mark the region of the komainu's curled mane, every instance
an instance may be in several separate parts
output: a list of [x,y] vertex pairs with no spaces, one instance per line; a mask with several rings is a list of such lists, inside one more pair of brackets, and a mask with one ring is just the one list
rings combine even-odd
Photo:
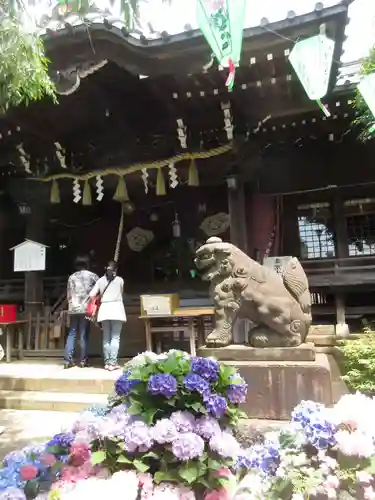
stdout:
[[311,299],[306,274],[297,258],[292,258],[281,276],[274,271],[261,265],[232,244],[224,242],[219,238],[209,238],[206,243],[197,249],[195,262],[197,267],[202,272],[202,279],[210,282],[210,291],[214,302],[215,314],[215,328],[206,339],[207,345],[224,346],[232,343],[232,327],[237,317],[247,318],[257,325],[250,333],[250,343],[256,347],[278,347],[297,346],[305,341],[311,322]]

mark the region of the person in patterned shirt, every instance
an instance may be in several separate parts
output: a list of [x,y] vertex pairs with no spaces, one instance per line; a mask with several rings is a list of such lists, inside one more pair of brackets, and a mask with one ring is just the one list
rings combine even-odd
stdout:
[[90,324],[85,315],[87,301],[89,294],[99,278],[96,274],[88,270],[90,260],[86,257],[77,257],[75,264],[76,272],[69,277],[67,286],[68,313],[70,316],[70,327],[65,346],[64,364],[64,368],[70,368],[74,366],[74,362],[73,358],[75,349],[75,343],[78,331],[80,336],[80,360],[79,367],[87,367],[87,344]]

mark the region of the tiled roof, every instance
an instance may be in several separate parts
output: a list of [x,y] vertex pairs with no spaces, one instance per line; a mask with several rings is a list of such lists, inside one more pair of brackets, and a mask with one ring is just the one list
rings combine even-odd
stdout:
[[[344,44],[344,52],[340,60],[341,66],[337,82],[338,87],[345,84],[357,82],[361,59],[367,56],[370,49],[375,43],[375,0],[341,0],[345,3],[352,3],[349,7],[349,20],[346,30],[347,39]],[[158,40],[165,32],[171,35],[177,35],[197,28],[195,11],[196,2],[192,0],[172,0],[171,4],[162,0],[143,0],[140,5],[140,15],[135,28],[131,33],[132,38],[138,39],[142,36],[150,40]],[[267,24],[287,19],[294,16],[300,16],[321,9],[341,4],[340,0],[327,0],[320,2],[313,0],[262,0],[262,2],[248,1],[246,14],[245,27],[249,28],[264,25],[267,31]],[[69,15],[62,21],[53,16],[56,6],[47,6],[44,2],[39,2],[32,12],[35,18],[41,18],[44,12],[44,23],[39,23],[42,36],[49,30],[56,32],[64,29],[68,25],[75,27],[85,23],[102,24],[108,23],[119,29],[124,28],[122,16],[119,9],[112,7],[104,0],[97,0],[95,10],[85,16],[85,20],[74,14]]]

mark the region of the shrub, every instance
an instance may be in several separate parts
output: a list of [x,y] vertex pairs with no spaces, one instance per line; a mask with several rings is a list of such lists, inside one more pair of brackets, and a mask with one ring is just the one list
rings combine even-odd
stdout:
[[342,356],[340,363],[343,374],[342,378],[347,384],[350,389],[355,391],[359,391],[366,394],[375,394],[375,334],[372,332],[370,323],[364,321],[364,333],[358,338],[354,340],[344,340],[338,348]]

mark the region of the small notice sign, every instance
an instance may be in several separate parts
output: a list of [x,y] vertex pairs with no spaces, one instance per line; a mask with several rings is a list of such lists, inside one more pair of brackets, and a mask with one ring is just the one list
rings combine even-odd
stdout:
[[35,242],[31,240],[25,240],[24,242],[12,248],[11,250],[14,251],[14,272],[43,271],[45,270],[46,266],[46,246],[42,244]]

